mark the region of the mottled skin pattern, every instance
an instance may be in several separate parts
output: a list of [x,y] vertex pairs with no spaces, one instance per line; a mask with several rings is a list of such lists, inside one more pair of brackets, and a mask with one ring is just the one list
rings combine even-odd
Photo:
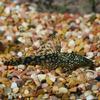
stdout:
[[77,69],[78,68],[82,67],[88,69],[94,69],[94,65],[95,66],[91,60],[86,58],[85,57],[75,53],[52,53],[50,54],[43,55],[37,56],[29,56],[24,58],[20,58],[16,60],[13,60],[7,61],[3,64],[8,65],[17,65],[21,64],[28,65],[40,65],[44,67],[47,67],[49,69],[54,69],[58,67],[60,67],[65,70],[69,72],[70,72]]

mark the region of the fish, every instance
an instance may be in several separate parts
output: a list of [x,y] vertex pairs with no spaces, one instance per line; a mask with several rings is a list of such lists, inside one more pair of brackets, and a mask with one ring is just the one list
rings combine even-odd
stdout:
[[66,53],[62,52],[64,53],[54,52],[56,53],[52,53],[41,55],[31,55],[29,56],[16,59],[13,60],[13,59],[9,61],[5,61],[4,64],[5,65],[14,65],[14,66],[22,64],[25,65],[39,65],[43,67],[41,68],[47,68],[51,70],[53,70],[57,68],[58,67],[60,67],[68,72],[71,72],[77,69],[82,67],[83,68],[94,70],[95,66],[95,65],[92,60],[89,59],[84,56],[78,54],[73,52],[71,53]]

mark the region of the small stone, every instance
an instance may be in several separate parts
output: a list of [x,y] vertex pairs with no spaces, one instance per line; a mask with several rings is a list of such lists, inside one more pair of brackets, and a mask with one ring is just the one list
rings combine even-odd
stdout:
[[72,49],[68,49],[67,51],[68,53],[72,53]]
[[97,67],[96,70],[98,72],[100,72],[100,67]]
[[18,57],[22,57],[23,55],[23,53],[21,52],[19,52],[17,53]]
[[50,85],[54,84],[53,83],[48,76],[47,78],[46,76],[46,82]]
[[60,100],[55,96],[50,96],[50,100]]
[[59,75],[61,76],[62,75],[61,70],[61,68],[56,68],[55,72]]
[[40,82],[46,79],[46,75],[44,74],[38,74],[38,78]]
[[86,90],[84,94],[85,96],[86,97],[92,94],[92,92],[88,90],[87,92]]
[[52,90],[54,93],[58,91],[59,90],[58,86],[53,86]]
[[91,91],[92,89],[93,93],[97,93],[98,91],[98,86],[97,85],[93,85]]
[[6,86],[4,84],[0,84],[0,88],[4,88]]
[[32,44],[38,48],[40,47],[40,41],[38,41],[40,40],[36,41]]
[[95,99],[93,95],[88,95],[86,98],[86,100],[94,100]]
[[52,82],[55,82],[56,78],[54,75],[49,74],[49,77]]
[[7,15],[9,15],[11,10],[11,8],[10,7],[6,7],[4,11]]
[[62,99],[60,100],[69,100],[69,94],[63,94]]
[[74,47],[75,45],[75,41],[74,40],[70,40],[68,44],[69,47]]
[[11,88],[6,87],[5,89],[4,87],[5,95],[7,95],[11,93]]
[[18,65],[18,69],[20,69],[24,70],[26,68],[25,65]]
[[89,34],[89,37],[90,41],[93,41],[94,35],[93,34]]
[[99,88],[95,85],[93,85],[92,88],[93,91],[98,89]]
[[34,97],[30,97],[30,100],[34,100]]
[[60,87],[59,89],[59,93],[67,93],[68,91],[68,89],[64,87]]
[[76,92],[77,91],[77,87],[72,87],[72,88],[68,90],[71,92]]
[[19,89],[18,87],[17,87],[13,89],[13,93],[18,93]]
[[31,76],[31,77],[34,81],[37,86],[40,86],[40,83],[36,74],[34,72]]
[[17,83],[16,82],[12,82],[11,87],[12,89],[17,88],[18,88]]
[[71,94],[70,96],[70,100],[76,100],[76,98],[74,94]]
[[100,89],[100,82],[96,82],[98,83],[96,84],[99,89]]
[[8,100],[12,100],[13,98],[11,94],[9,95],[8,96]]
[[24,92],[25,95],[28,95],[29,94],[29,90],[27,89],[25,89]]
[[91,58],[95,55],[94,54],[93,52],[87,52],[87,53],[86,55],[89,60]]
[[8,41],[12,41],[13,40],[12,36],[8,35],[6,38]]
[[47,83],[43,83],[42,86],[42,88],[44,88],[48,87],[48,84]]
[[25,43],[25,39],[23,37],[19,37],[18,40],[19,42],[24,43]]
[[44,94],[42,98],[45,99],[46,99],[50,96],[48,94]]

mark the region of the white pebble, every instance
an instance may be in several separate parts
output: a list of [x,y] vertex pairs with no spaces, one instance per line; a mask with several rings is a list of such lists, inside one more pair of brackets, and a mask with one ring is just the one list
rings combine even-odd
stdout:
[[50,96],[48,94],[44,94],[42,98],[43,98],[43,100],[48,98]]
[[93,85],[92,87],[92,91],[97,91],[98,89],[97,85]]
[[38,24],[36,28],[36,33],[41,32],[39,31],[43,29],[43,26],[40,24]]
[[17,53],[18,57],[22,57],[23,55],[23,53],[21,52],[19,52]]
[[52,82],[55,82],[56,78],[54,75],[49,74],[49,77]]
[[40,41],[38,41],[40,40],[36,41],[32,44],[38,48],[40,47]]
[[92,92],[91,91],[87,91],[84,93],[85,97],[86,97],[92,94]]
[[93,34],[89,34],[89,38],[92,42],[93,41],[94,35]]
[[19,37],[18,40],[19,42],[24,43],[25,43],[25,39],[23,37]]
[[28,23],[24,22],[23,21],[22,26],[27,27],[28,25]]
[[80,22],[80,20],[78,18],[75,20],[78,25]]
[[0,61],[0,65],[3,65],[3,61]]
[[17,54],[13,51],[11,51],[10,54],[14,56]]
[[75,41],[74,40],[70,40],[68,44],[69,47],[75,46]]
[[95,73],[90,71],[89,70],[86,74],[87,78],[90,79],[94,79],[95,77]]
[[47,83],[43,83],[42,86],[42,88],[44,88],[48,87],[48,84]]
[[28,50],[27,46],[25,49],[25,52],[29,51]]
[[68,91],[68,89],[64,87],[60,87],[59,89],[59,93],[67,93]]
[[38,78],[40,82],[43,80],[45,80],[46,76],[45,74],[38,74]]
[[67,51],[68,53],[72,53],[72,49],[68,49]]
[[86,100],[94,100],[94,96],[92,95],[88,95],[86,98]]
[[89,33],[90,31],[90,29],[86,27],[84,30],[84,32]]
[[80,88],[85,89],[85,85],[83,84],[81,84],[77,87]]
[[18,65],[18,69],[20,69],[24,70],[25,69],[25,65]]
[[11,8],[10,7],[6,7],[4,11],[6,14],[10,14]]
[[88,59],[92,58],[94,55],[94,53],[92,52],[87,52],[87,54],[86,54]]
[[37,73],[33,73],[31,76],[31,77],[34,81],[37,86],[40,86],[40,83],[36,74]]
[[12,41],[13,40],[12,36],[8,35],[6,38],[7,40]]
[[98,73],[100,71],[100,67],[97,67],[96,70]]
[[11,87],[12,89],[17,88],[18,88],[17,83],[16,82],[12,82]]

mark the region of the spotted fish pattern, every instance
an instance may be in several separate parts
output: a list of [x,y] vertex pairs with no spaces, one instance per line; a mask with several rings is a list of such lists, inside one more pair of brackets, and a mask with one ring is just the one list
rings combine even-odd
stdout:
[[44,67],[44,68],[47,67],[47,68],[52,70],[53,69],[58,68],[56,67],[60,67],[68,72],[70,72],[77,69],[77,68],[84,67],[82,68],[94,69],[95,66],[93,62],[92,61],[92,60],[85,58],[85,57],[75,53],[52,53],[48,54],[35,56],[29,56],[24,58],[20,58],[16,60],[13,60],[7,61],[3,64],[8,65],[17,65],[21,64],[28,65],[40,65]]

